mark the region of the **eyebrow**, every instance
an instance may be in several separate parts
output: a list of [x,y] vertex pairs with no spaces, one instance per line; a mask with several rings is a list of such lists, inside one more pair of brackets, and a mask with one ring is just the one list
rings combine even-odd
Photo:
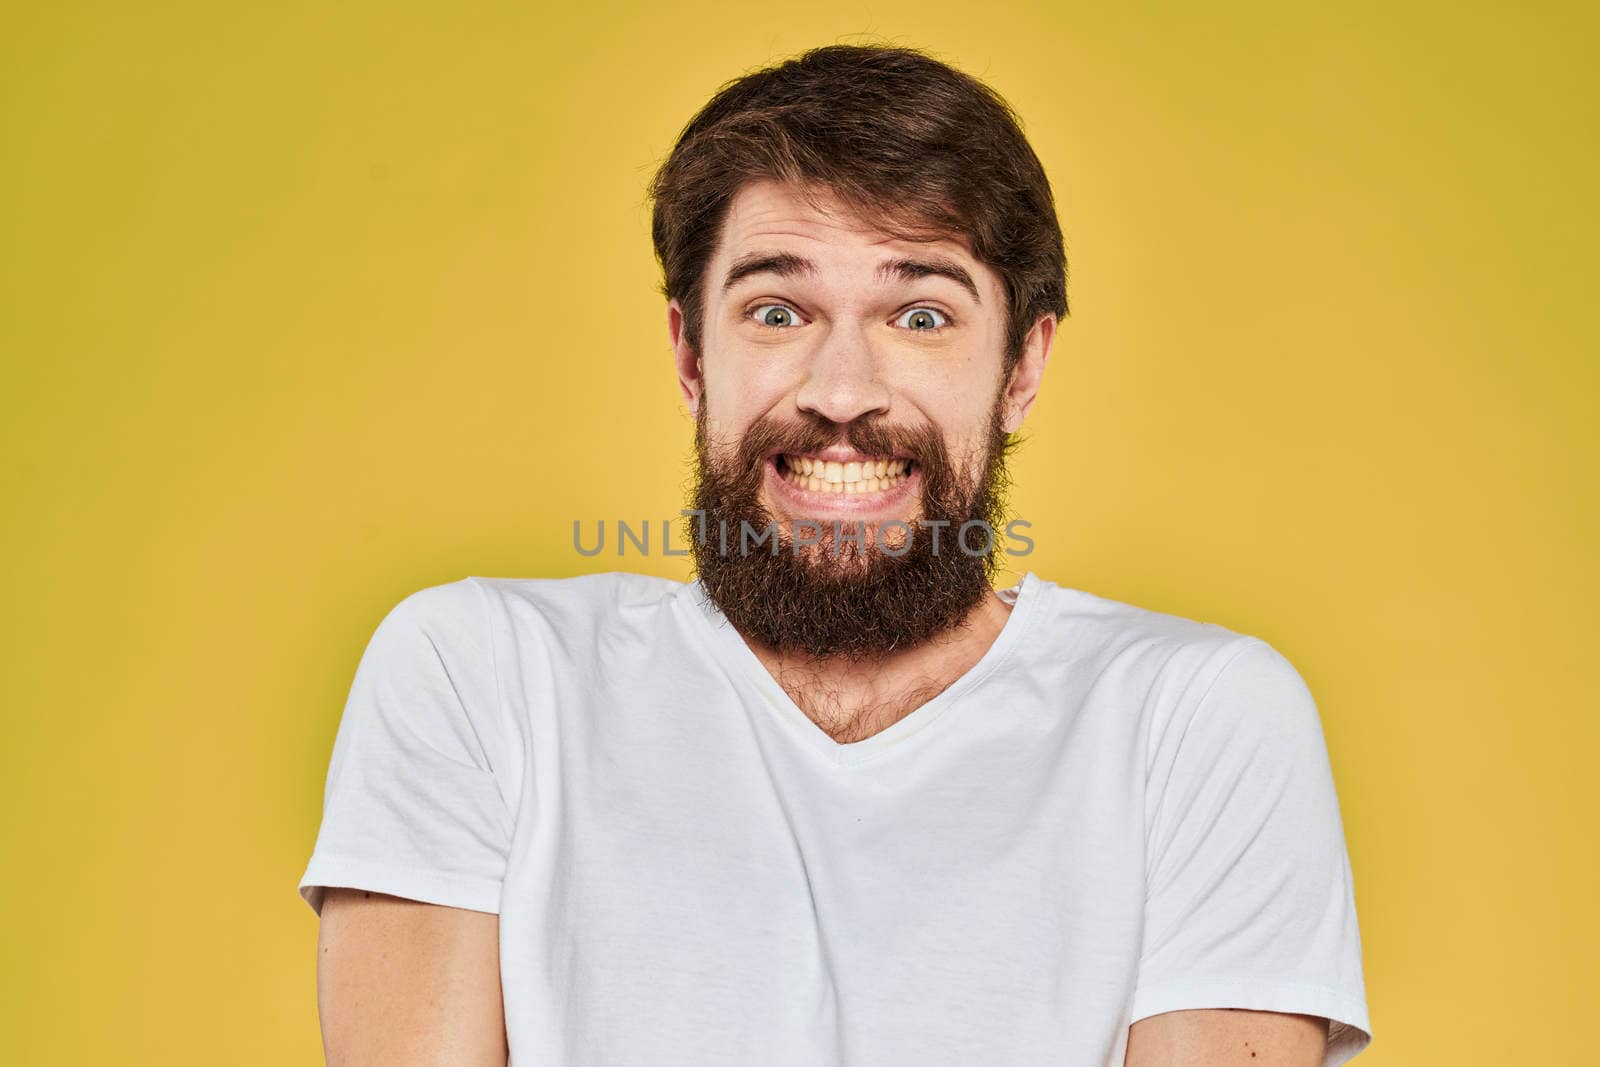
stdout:
[[785,278],[815,275],[816,268],[813,262],[797,255],[786,253],[753,252],[740,257],[730,266],[722,288],[725,293],[745,278],[758,274],[769,273]]
[[879,278],[911,281],[930,276],[947,278],[962,286],[970,295],[975,303],[981,304],[981,299],[977,286],[968,271],[954,261],[941,257],[924,258],[904,258],[880,264],[876,273]]
[[[958,263],[942,257],[914,258],[908,257],[881,263],[875,272],[878,279],[910,281],[931,276],[947,278],[962,286],[977,304],[982,304],[979,291],[970,273]],[[757,274],[769,273],[785,278],[812,276],[818,273],[815,263],[803,257],[790,253],[752,252],[736,259],[729,269],[722,288],[725,293],[744,279]]]

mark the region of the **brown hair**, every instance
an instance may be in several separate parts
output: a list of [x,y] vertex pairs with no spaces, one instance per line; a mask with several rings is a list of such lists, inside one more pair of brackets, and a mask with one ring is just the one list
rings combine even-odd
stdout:
[[686,126],[650,186],[653,244],[663,272],[662,295],[679,301],[684,311],[686,341],[698,350],[703,309],[703,277],[732,199],[747,180],[774,179],[791,184],[809,198],[825,191],[883,231],[911,240],[964,235],[974,256],[1000,274],[1008,299],[1006,366],[1012,365],[1032,324],[1043,314],[1067,315],[1065,251],[1049,182],[1011,107],[985,84],[915,49],[831,44],[725,84]]

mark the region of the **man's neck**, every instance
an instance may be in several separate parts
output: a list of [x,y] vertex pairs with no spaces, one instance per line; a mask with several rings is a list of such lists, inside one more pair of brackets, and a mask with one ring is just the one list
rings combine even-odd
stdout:
[[844,657],[814,657],[796,653],[781,653],[745,637],[747,644],[793,701],[816,725],[840,744],[863,740],[883,731],[938,695],[975,666],[996,640],[1008,619],[1012,606],[991,590],[959,625],[920,644],[879,657],[852,660]]

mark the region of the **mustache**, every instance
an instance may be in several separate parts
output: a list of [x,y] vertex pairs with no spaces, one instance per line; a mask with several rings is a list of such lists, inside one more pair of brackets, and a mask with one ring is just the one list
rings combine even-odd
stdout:
[[712,448],[703,407],[696,421],[696,451],[700,465],[699,491],[712,507],[730,507],[759,516],[766,512],[757,502],[766,471],[767,458],[777,453],[809,454],[843,443],[865,455],[910,459],[921,477],[923,509],[931,518],[962,509],[964,495],[942,436],[934,426],[895,426],[881,417],[859,418],[843,424],[806,412],[797,417],[758,416],[730,449]]
[[944,447],[937,431],[930,425],[918,427],[893,426],[880,419],[857,419],[843,425],[816,415],[784,420],[763,414],[746,431],[737,447],[737,466],[740,471],[758,470],[768,456],[778,453],[802,455],[820,452],[830,447],[844,445],[868,456],[889,456],[909,459],[923,469],[944,467]]

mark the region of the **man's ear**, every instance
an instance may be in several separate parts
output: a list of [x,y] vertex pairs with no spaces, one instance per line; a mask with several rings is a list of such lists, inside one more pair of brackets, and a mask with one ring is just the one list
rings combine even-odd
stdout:
[[704,384],[702,361],[686,339],[684,312],[678,300],[674,299],[668,303],[668,325],[680,389],[691,417],[697,415]]
[[1005,394],[1002,427],[1005,432],[1013,433],[1021,426],[1038,393],[1056,334],[1057,321],[1053,313],[1038,318],[1025,338],[1021,353],[1011,373]]

